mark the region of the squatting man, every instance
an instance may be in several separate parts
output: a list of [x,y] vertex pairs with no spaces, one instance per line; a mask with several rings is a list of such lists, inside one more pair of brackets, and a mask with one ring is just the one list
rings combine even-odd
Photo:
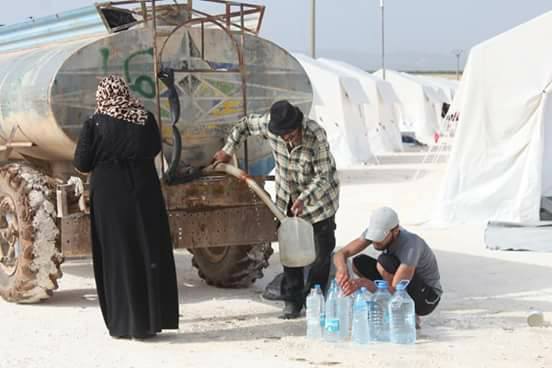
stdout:
[[[334,262],[336,269],[336,279],[346,295],[350,295],[360,287],[364,287],[371,292],[376,291],[375,280],[387,280],[391,294],[395,291],[395,287],[402,280],[409,280],[407,291],[414,301],[416,316],[416,327],[420,327],[420,317],[430,314],[439,303],[443,292],[437,261],[433,251],[421,237],[408,231],[399,225],[398,215],[392,208],[382,207],[377,209],[372,213],[368,227],[359,238],[352,241],[334,255]],[[382,253],[376,259],[364,254],[357,255],[370,246]],[[359,278],[354,279],[350,277],[347,265],[347,259],[356,255],[352,260],[352,270]]]

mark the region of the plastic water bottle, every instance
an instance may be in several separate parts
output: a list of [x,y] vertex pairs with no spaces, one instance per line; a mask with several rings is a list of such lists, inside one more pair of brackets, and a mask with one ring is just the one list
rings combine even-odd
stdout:
[[397,284],[395,292],[389,303],[390,329],[390,342],[398,344],[414,344],[416,340],[415,315],[415,303],[406,291],[409,281],[407,280],[402,280]]
[[346,296],[342,289],[340,287],[337,300],[337,309],[339,318],[340,328],[340,341],[347,341],[350,337],[351,330],[352,310],[352,299],[350,296]]
[[340,320],[339,320],[337,304],[338,289],[336,281],[332,280],[330,288],[327,295],[325,306],[325,320],[324,337],[326,341],[331,342],[335,342],[339,341],[340,335]]
[[357,344],[365,344],[369,342],[370,338],[369,334],[368,315],[368,303],[367,303],[369,296],[368,296],[366,288],[362,287],[359,292],[355,295],[353,306],[352,334],[352,341]]
[[320,339],[322,336],[322,328],[320,324],[321,301],[317,293],[315,288],[312,288],[306,300],[306,317],[307,327],[306,334],[307,338],[314,339]]
[[315,284],[315,292],[318,298],[319,298],[320,308],[319,322],[321,327],[321,331],[323,331],[325,326],[325,300],[324,295],[319,284]]
[[369,342],[375,342],[376,340],[374,327],[372,323],[373,314],[372,314],[376,309],[374,305],[374,294],[372,293],[367,293],[366,296],[367,315],[368,331],[368,338]]
[[390,340],[389,327],[389,302],[391,298],[391,295],[388,290],[387,282],[382,280],[376,280],[375,282],[377,289],[373,296],[369,312],[369,324],[371,341],[383,342],[387,342]]

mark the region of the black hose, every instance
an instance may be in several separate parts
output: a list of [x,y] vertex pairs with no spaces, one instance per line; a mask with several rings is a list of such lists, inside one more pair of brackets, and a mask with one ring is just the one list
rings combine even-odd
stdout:
[[158,75],[159,78],[168,89],[168,97],[170,108],[171,121],[173,140],[173,148],[169,165],[167,171],[163,174],[163,179],[166,183],[170,184],[175,182],[177,178],[177,170],[181,157],[182,141],[180,132],[177,127],[177,124],[180,118],[180,103],[178,93],[175,86],[174,74],[174,70],[169,68],[163,68]]

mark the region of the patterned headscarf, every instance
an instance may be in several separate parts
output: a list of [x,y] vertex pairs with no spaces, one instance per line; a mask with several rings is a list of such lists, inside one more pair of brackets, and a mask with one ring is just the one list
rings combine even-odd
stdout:
[[130,95],[128,86],[124,79],[116,75],[110,75],[102,80],[99,84],[96,93],[96,113],[104,114],[112,117],[118,119],[141,125],[145,125],[147,118],[147,113],[142,102],[136,98]]

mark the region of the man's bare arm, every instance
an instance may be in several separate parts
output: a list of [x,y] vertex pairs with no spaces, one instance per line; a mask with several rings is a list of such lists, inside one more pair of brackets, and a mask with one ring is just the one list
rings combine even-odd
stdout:
[[349,243],[344,247],[337,252],[334,256],[334,264],[336,268],[336,279],[339,285],[343,287],[348,283],[349,279],[349,275],[347,267],[347,259],[359,253],[369,246],[370,242],[364,239],[355,239]]
[[415,271],[416,267],[407,265],[405,264],[401,264],[398,268],[393,277],[391,284],[389,286],[390,292],[394,292],[398,283],[403,280],[407,280],[409,281],[413,278]]

